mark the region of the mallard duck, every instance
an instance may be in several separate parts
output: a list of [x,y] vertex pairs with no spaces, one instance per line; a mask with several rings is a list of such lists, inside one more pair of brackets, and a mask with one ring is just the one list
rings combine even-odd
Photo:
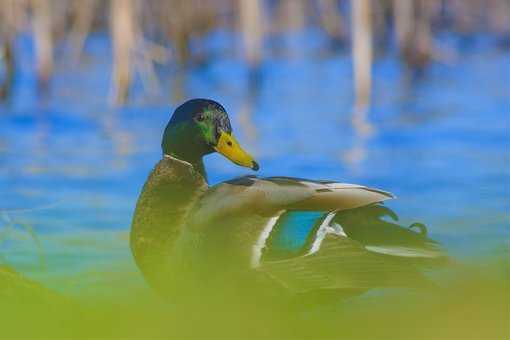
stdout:
[[258,177],[250,175],[209,186],[202,158],[207,154],[218,152],[237,165],[257,171],[260,165],[240,145],[233,135],[230,120],[224,107],[215,101],[207,99],[192,99],[177,107],[164,131],[162,142],[163,156],[149,175],[138,200],[132,223],[130,242],[135,261],[149,283],[161,292],[181,294],[179,285],[200,290],[191,283],[202,282],[204,286],[219,277],[229,278],[230,287],[237,285],[230,274],[235,273],[251,282],[262,282],[294,295],[316,291],[363,291],[375,287],[422,285],[426,280],[418,268],[419,263],[441,259],[446,257],[440,246],[426,235],[426,226],[417,223],[408,228],[396,224],[397,215],[382,203],[394,197],[391,193],[366,186],[327,180],[312,180],[288,177]]

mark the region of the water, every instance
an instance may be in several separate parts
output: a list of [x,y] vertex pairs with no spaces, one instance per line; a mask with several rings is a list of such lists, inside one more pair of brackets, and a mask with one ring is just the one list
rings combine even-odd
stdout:
[[[7,263],[23,273],[59,291],[71,294],[96,294],[113,280],[124,283],[120,289],[147,289],[132,260],[127,242],[132,213],[140,190],[150,170],[160,157],[160,137],[174,107],[184,98],[207,97],[217,100],[226,107],[239,140],[255,157],[261,166],[260,175],[279,175],[338,180],[369,185],[393,192],[399,199],[388,204],[399,213],[404,223],[418,221],[426,223],[431,237],[441,242],[452,256],[461,263],[485,262],[495,258],[505,258],[498,266],[507,266],[510,232],[510,51],[501,49],[488,37],[476,37],[470,47],[463,47],[451,36],[443,41],[458,50],[458,54],[451,60],[433,63],[422,77],[412,77],[392,52],[379,58],[374,65],[374,96],[369,118],[373,133],[362,135],[352,125],[352,73],[349,55],[327,51],[313,36],[299,37],[311,48],[286,56],[268,54],[261,68],[260,81],[255,84],[248,81],[249,69],[237,58],[223,52],[233,39],[229,34],[219,32],[209,37],[210,49],[219,57],[182,75],[171,69],[162,70],[161,91],[147,95],[139,79],[134,86],[132,103],[126,107],[115,109],[108,106],[109,78],[109,44],[100,34],[87,41],[85,61],[78,67],[64,63],[58,66],[49,97],[41,98],[34,89],[35,79],[30,37],[21,37],[17,43],[24,48],[12,100],[0,107],[0,263]],[[214,183],[251,172],[231,164],[219,155],[211,155],[205,159],[210,181]]]

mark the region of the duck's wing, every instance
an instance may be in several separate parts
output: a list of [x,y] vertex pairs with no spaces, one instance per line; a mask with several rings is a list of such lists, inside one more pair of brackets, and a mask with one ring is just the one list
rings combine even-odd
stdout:
[[197,203],[190,215],[190,228],[199,227],[224,218],[239,215],[254,214],[271,218],[278,216],[285,211],[339,211],[356,208],[384,201],[393,198],[392,194],[384,191],[370,188],[360,185],[349,184],[330,181],[317,181],[287,177],[273,177],[261,178],[253,176],[246,176],[221,183],[211,187]]
[[[415,266],[394,256],[378,254],[386,243],[352,231],[359,220],[367,232],[371,225],[376,225],[377,232],[383,234],[393,227],[404,230],[400,245],[410,246],[408,240],[417,241],[412,245],[418,249],[425,243],[423,234],[395,225],[386,225],[379,219],[382,207],[378,204],[395,196],[387,192],[362,186],[328,181],[315,181],[296,178],[278,177],[260,178],[251,176],[236,179],[211,187],[199,201],[190,214],[189,229],[204,231],[204,239],[212,240],[210,244],[222,246],[213,253],[225,252],[226,256],[241,254],[238,259],[248,258],[254,269],[293,292],[300,293],[321,289],[354,290],[385,286],[405,286],[428,285],[428,282]],[[229,234],[227,242],[218,241],[217,235]],[[363,208],[367,214],[366,220],[358,216],[364,216]],[[340,223],[345,223],[347,227],[343,230]],[[349,218],[341,219],[345,212]],[[231,251],[232,247],[237,247],[237,251]]]
[[321,247],[315,252],[283,260],[262,262],[256,270],[260,271],[289,291],[296,294],[317,291],[333,290],[346,291],[362,291],[377,287],[428,287],[433,285],[415,266],[403,263],[397,258],[379,255],[368,251],[360,243],[342,235],[334,233],[328,233],[321,242]]
[[433,286],[419,269],[421,265],[441,262],[447,257],[438,244],[426,236],[426,227],[422,225],[419,232],[381,218],[389,215],[398,220],[398,216],[391,210],[379,204],[337,212],[323,213],[294,211],[285,213],[276,221],[271,234],[267,237],[259,259],[255,264],[255,268],[294,293],[304,293],[317,290],[340,290],[347,291],[364,290],[375,287],[428,287]]
[[286,211],[276,220],[271,233],[265,242],[264,259],[277,260],[316,251],[320,247],[321,241],[327,231],[333,231],[338,235],[348,238],[369,252],[411,260],[417,264],[435,264],[444,262],[447,258],[446,254],[439,244],[427,236],[427,227],[421,223],[413,223],[409,227],[398,224],[398,215],[389,208],[380,204],[372,204],[367,206],[340,211],[334,211],[329,213],[313,211]]

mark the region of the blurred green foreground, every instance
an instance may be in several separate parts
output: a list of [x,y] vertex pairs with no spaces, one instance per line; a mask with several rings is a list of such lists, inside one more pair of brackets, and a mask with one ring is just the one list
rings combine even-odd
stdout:
[[149,289],[132,289],[121,286],[103,287],[103,294],[91,298],[87,296],[64,297],[25,278],[6,267],[0,268],[0,286],[2,333],[2,339],[44,338],[51,339],[69,338],[88,339],[214,338],[224,339],[295,338],[414,339],[508,339],[510,335],[508,306],[510,298],[508,260],[504,258],[493,263],[469,267],[455,268],[454,280],[443,280],[436,291],[397,290],[373,291],[363,296],[317,304],[300,298],[292,302],[275,299],[269,302],[254,296],[246,296],[243,300],[231,299],[225,294],[222,301],[213,301],[202,295],[198,302],[177,306],[152,294]]

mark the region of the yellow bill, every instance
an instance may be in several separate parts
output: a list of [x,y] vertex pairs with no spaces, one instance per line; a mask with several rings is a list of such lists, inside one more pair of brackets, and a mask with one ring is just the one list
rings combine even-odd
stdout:
[[259,165],[253,160],[252,156],[247,153],[239,144],[235,138],[230,134],[222,131],[218,142],[214,149],[221,154],[236,164],[246,167],[250,168],[256,171],[259,169]]

